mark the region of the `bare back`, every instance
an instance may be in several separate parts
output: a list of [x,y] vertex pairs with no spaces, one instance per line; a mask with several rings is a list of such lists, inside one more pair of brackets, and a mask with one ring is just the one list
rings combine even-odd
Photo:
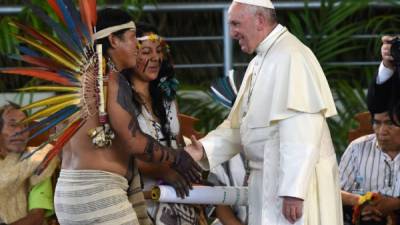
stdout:
[[[77,170],[100,170],[115,173],[124,176],[127,174],[127,170],[130,158],[132,155],[127,148],[126,144],[127,140],[123,141],[120,135],[116,135],[116,137],[113,141],[111,146],[107,148],[98,148],[93,144],[91,139],[88,135],[88,130],[99,126],[98,117],[96,116],[91,116],[86,122],[71,139],[64,148],[63,151],[62,169]],[[109,86],[115,87],[115,85],[108,85],[108,91],[109,95],[107,101],[112,103],[107,105],[112,108],[114,104],[118,104],[113,94],[111,94],[118,90],[111,90]]]
[[106,148],[96,148],[91,142],[91,140],[87,134],[88,130],[99,125],[96,118],[92,117],[84,124],[63,149],[63,154],[62,169],[79,170],[101,170],[110,172],[126,176],[130,154],[126,151],[120,149],[124,147],[120,144],[119,145],[120,140],[116,139],[110,147]]
[[[99,125],[97,117],[91,117],[86,122],[73,137],[63,150],[63,159],[62,168],[74,170],[101,170],[116,173],[125,176],[131,156],[134,156],[144,161],[148,162],[165,163],[171,166],[175,161],[177,153],[187,154],[184,150],[176,151],[168,147],[160,145],[157,140],[146,134],[141,131],[136,117],[135,106],[133,103],[131,86],[123,76],[118,73],[114,73],[109,76],[107,91],[107,109],[109,122],[113,131],[115,132],[115,138],[108,149],[97,149],[91,142],[91,140],[87,134],[88,129],[94,128]],[[189,155],[182,165],[188,164],[188,168],[182,167],[182,173],[197,177],[197,171],[202,171]]]

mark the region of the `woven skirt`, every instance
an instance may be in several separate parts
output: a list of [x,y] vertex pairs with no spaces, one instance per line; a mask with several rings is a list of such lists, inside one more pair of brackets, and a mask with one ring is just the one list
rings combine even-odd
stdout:
[[128,184],[126,179],[119,175],[104,171],[90,170],[61,170],[56,186],[54,203],[56,215],[60,224],[61,225],[139,225],[136,213],[133,209],[131,204],[128,200],[127,194]]

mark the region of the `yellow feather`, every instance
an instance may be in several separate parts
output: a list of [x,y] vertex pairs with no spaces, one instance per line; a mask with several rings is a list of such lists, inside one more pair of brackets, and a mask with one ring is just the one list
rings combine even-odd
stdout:
[[60,103],[74,99],[76,99],[80,98],[80,94],[64,94],[66,95],[54,96],[50,97],[33,103],[25,106],[20,109],[22,110],[26,110],[38,107],[42,107],[43,106],[59,104]]
[[26,123],[36,119],[40,119],[41,118],[46,117],[58,111],[59,110],[68,106],[74,105],[78,105],[80,103],[80,99],[73,99],[68,101],[67,101],[60,104],[54,105],[50,107],[44,109],[30,116],[22,121],[22,123]]
[[40,91],[46,91],[63,92],[79,92],[80,88],[81,87],[75,87],[57,86],[32,86],[34,87],[29,87],[17,89],[17,91],[25,92]]
[[62,56],[58,55],[58,54],[51,51],[51,50],[44,46],[36,42],[31,39],[22,37],[23,36],[16,35],[16,37],[17,39],[27,43],[32,46],[47,54],[63,65],[72,70],[72,71],[79,72],[80,68],[79,65],[74,64],[72,63],[67,59],[66,59]]
[[[50,42],[57,46],[60,49],[70,57],[71,57],[72,60],[74,60],[79,63],[81,62],[79,55],[71,51],[54,38],[50,36],[49,35],[49,34],[36,30],[38,33]],[[20,24],[13,22],[15,21],[10,21],[9,24],[10,25],[23,31],[25,30]]]
[[42,35],[47,39],[49,40],[58,47],[62,50],[69,56],[78,63],[81,64],[81,62],[80,57],[73,52],[71,51],[51,37],[47,34],[40,32],[38,32]]

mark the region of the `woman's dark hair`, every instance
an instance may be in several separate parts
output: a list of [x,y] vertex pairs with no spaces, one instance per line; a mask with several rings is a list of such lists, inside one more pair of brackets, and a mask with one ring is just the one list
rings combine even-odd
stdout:
[[[149,87],[150,94],[152,99],[152,108],[155,115],[159,118],[161,126],[161,130],[166,141],[168,146],[172,145],[171,144],[171,131],[169,121],[167,117],[165,105],[164,106],[165,101],[171,101],[171,99],[166,96],[165,92],[161,89],[159,85],[162,78],[166,77],[167,80],[174,78],[175,72],[171,62],[169,56],[165,56],[163,61],[161,62],[160,69],[159,73],[156,79],[150,82]],[[153,33],[158,34],[157,29],[153,26],[149,24],[143,23],[137,23],[137,32],[136,30],[137,37],[141,37],[146,33]],[[133,101],[136,107],[141,114],[141,101],[139,95],[133,90]],[[130,82],[130,76],[135,76],[133,71],[124,71],[123,75],[124,74]]]
[[[133,21],[132,17],[126,12],[120,9],[106,8],[99,11],[98,10],[97,16],[96,31],[99,31],[104,29],[110,27],[127,23]],[[102,44],[103,46],[103,50],[104,54],[107,54],[107,50],[111,47],[107,37],[104,37],[104,38],[96,40],[94,44]],[[113,33],[112,34],[121,38],[124,33],[130,29],[124,29]]]
[[138,22],[136,25],[137,31],[136,30],[136,35],[138,38],[144,36],[145,33],[151,33],[158,34],[158,31],[156,27],[147,23],[142,22]]

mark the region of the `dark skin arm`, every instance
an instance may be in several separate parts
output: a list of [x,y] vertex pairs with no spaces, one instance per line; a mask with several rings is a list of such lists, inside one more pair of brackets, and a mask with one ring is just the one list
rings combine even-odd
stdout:
[[40,225],[44,222],[45,218],[45,210],[43,209],[32,209],[28,214],[28,215],[8,225]]
[[231,207],[230,206],[222,205],[217,205],[216,208],[216,215],[222,224],[227,225],[243,225],[236,217]]
[[361,213],[362,217],[362,220],[368,221],[369,220],[380,221],[382,218],[387,216],[392,212],[400,209],[400,199],[393,197],[382,197],[380,200],[372,204],[365,207],[364,208]]
[[140,130],[139,124],[135,115],[135,107],[132,101],[132,94],[130,86],[126,79],[119,74],[114,73],[110,75],[108,84],[107,109],[111,126],[115,130],[117,141],[124,144],[124,149],[137,158],[145,162],[160,163],[167,165],[183,176],[187,183],[198,182],[200,179],[201,168],[197,164],[183,149],[174,150],[170,148],[161,145],[154,139]]
[[145,162],[141,160],[137,160],[139,170],[143,175],[156,179],[161,179],[171,186],[173,186],[176,191],[177,196],[183,198],[189,195],[189,191],[192,187],[191,183],[189,183],[178,173],[169,166],[166,164],[158,164]]
[[384,197],[379,201],[378,201],[376,206],[379,211],[385,216],[394,211],[396,211],[400,209],[400,200],[399,198],[391,197]]
[[[167,184],[171,185],[175,188],[178,197],[188,196],[189,191],[192,187],[191,183],[187,183],[177,172],[171,169],[168,165],[164,164],[157,164],[153,163],[145,162],[141,160],[137,160],[139,171],[144,175],[150,177],[154,179],[160,179],[167,183]],[[182,135],[178,134],[176,137],[176,142],[178,147],[183,147],[185,146]]]

